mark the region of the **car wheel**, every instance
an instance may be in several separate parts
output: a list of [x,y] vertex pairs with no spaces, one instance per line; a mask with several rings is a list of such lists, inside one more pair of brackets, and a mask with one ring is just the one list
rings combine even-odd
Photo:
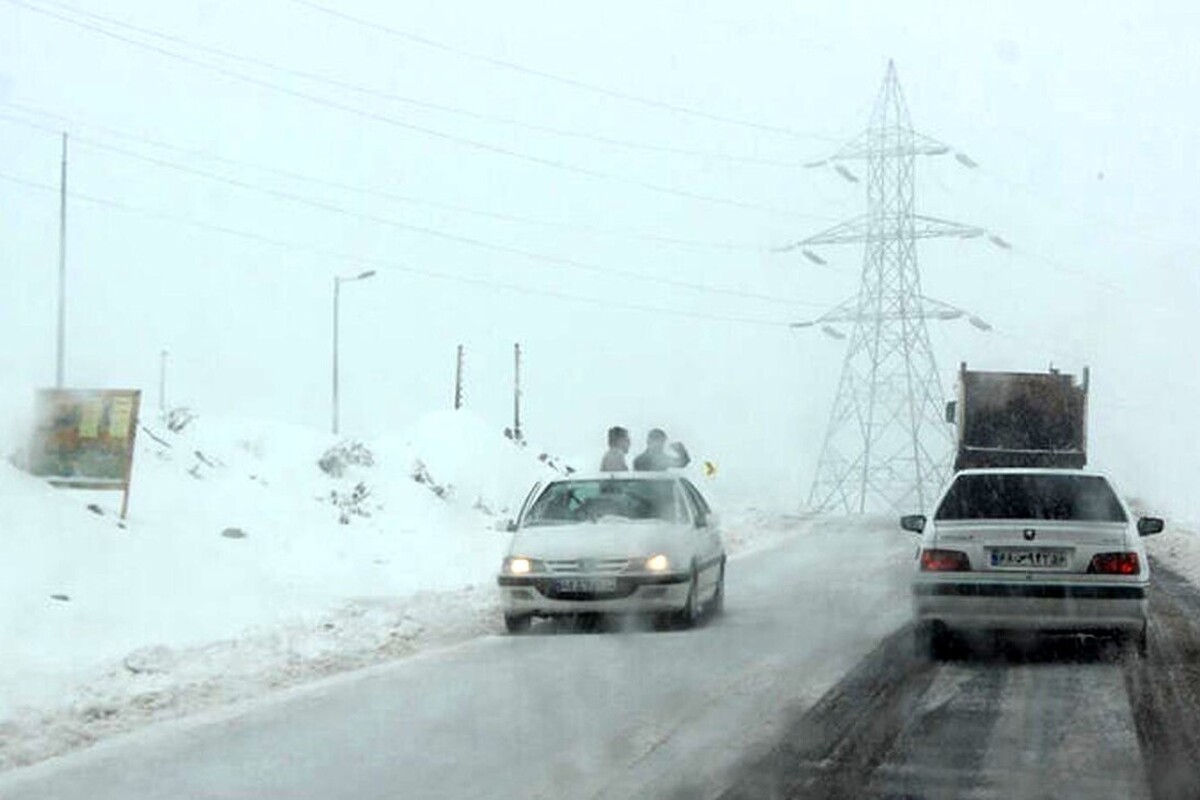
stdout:
[[528,631],[531,625],[532,618],[530,615],[504,614],[504,621],[507,632],[515,634]]
[[702,615],[702,607],[699,597],[698,576],[693,566],[688,593],[684,606],[677,614],[677,622],[680,627],[688,628],[694,626]]
[[710,601],[708,611],[713,616],[720,616],[724,611],[725,589],[725,564],[723,560],[719,569],[719,575],[714,594]]
[[936,621],[918,624],[914,630],[914,636],[915,654],[920,658],[927,658],[937,661],[947,660],[950,656],[953,642],[950,633],[943,623]]
[[703,610],[700,605],[698,589],[698,580],[694,567],[691,576],[687,598],[683,607],[677,611],[656,614],[653,619],[655,629],[661,631],[683,628],[688,628],[694,626],[700,617]]
[[1148,652],[1148,626],[1144,624],[1142,628],[1139,632],[1132,634],[1124,634],[1119,638],[1119,642],[1124,649],[1135,654],[1139,658],[1145,658]]

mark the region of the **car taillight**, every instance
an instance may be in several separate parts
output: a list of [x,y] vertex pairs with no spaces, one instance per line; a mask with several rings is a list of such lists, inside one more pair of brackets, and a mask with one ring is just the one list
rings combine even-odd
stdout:
[[1138,554],[1134,552],[1113,552],[1097,554],[1092,558],[1088,568],[1088,573],[1101,574],[1134,575],[1140,572],[1140,563]]
[[920,570],[925,571],[970,571],[970,563],[966,553],[961,551],[940,549],[923,549],[920,555]]

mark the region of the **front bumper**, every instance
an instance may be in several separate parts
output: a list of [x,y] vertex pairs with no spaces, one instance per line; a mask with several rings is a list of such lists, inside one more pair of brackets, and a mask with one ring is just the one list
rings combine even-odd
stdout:
[[[537,616],[549,616],[588,613],[657,613],[682,609],[686,603],[691,577],[689,573],[670,573],[659,575],[547,575],[517,576],[502,575],[498,577],[501,597],[501,606],[504,613]],[[558,580],[566,578],[615,578],[616,589],[607,593],[565,592],[558,590]]]
[[1147,585],[1143,583],[1108,584],[1088,583],[1043,583],[984,581],[930,581],[913,584],[914,613],[919,622],[939,621],[952,628],[1033,630],[1040,631],[1142,631],[1148,615]]

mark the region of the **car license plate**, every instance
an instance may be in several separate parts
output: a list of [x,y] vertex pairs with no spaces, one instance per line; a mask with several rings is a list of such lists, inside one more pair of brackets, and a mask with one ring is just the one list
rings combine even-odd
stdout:
[[1066,550],[1028,549],[992,549],[990,553],[990,563],[993,568],[1024,569],[1043,569],[1047,570],[1064,569],[1068,568],[1068,554]]
[[556,589],[559,593],[572,594],[593,594],[612,593],[616,591],[617,585],[616,578],[567,578],[556,581]]

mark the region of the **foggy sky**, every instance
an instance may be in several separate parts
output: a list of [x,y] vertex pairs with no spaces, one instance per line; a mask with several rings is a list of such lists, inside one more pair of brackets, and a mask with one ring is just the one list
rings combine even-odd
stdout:
[[[986,335],[960,321],[930,324],[947,397],[959,360],[984,369],[1092,368],[1092,461],[1167,514],[1200,517],[1190,484],[1200,384],[1193,367],[1198,328],[1195,226],[1197,61],[1188,50],[1200,37],[1200,20],[1186,3],[957,4],[643,3],[346,3],[345,12],[478,53],[623,92],[794,131],[793,135],[713,121],[606,96],[338,21],[295,2],[96,3],[87,11],[334,80],[495,116],[654,145],[756,157],[795,166],[747,164],[581,141],[344,91],[116,29],[124,35],[394,121],[370,119],[182,63],[5,2],[0,2],[0,113],[51,128],[44,132],[0,118],[0,174],[54,187],[58,181],[59,129],[72,132],[70,189],[143,209],[364,259],[357,262],[268,245],[71,199],[69,206],[67,379],[74,386],[142,386],[155,407],[159,350],[170,350],[168,400],[207,414],[276,418],[323,428],[329,424],[331,281],[384,262],[372,280],[342,287],[342,421],[346,434],[369,436],[402,430],[423,413],[450,405],[455,344],[467,346],[467,405],[501,428],[510,422],[511,346],[518,340],[526,350],[525,428],[535,445],[580,459],[599,459],[606,426],[663,427],[721,466],[721,478],[766,502],[800,503],[808,494],[845,344],[785,323],[810,318],[857,292],[861,248],[823,248],[829,269],[769,251],[864,211],[863,186],[800,164],[829,154],[865,126],[888,59],[894,58],[916,128],[966,152],[982,166],[972,172],[946,156],[918,162],[917,210],[986,228],[1014,244],[1009,252],[979,240],[922,242],[918,247],[925,293],[977,313],[997,328]],[[36,386],[53,383],[58,196],[0,179],[2,405],[10,417]],[[519,224],[299,182],[215,160],[204,153],[437,203],[554,221],[559,227]],[[379,218],[608,269],[767,296],[775,301],[671,287],[481,248],[351,215]],[[83,142],[85,138],[340,208],[321,210],[139,161]],[[616,177],[600,178],[505,156],[402,127],[398,121]],[[440,279],[396,266],[592,299],[586,302]],[[651,191],[638,182],[775,209],[754,210]],[[193,155],[117,139],[107,128],[169,143]],[[631,233],[739,246],[731,248],[655,244]],[[670,309],[680,315],[606,306],[601,303]]]

